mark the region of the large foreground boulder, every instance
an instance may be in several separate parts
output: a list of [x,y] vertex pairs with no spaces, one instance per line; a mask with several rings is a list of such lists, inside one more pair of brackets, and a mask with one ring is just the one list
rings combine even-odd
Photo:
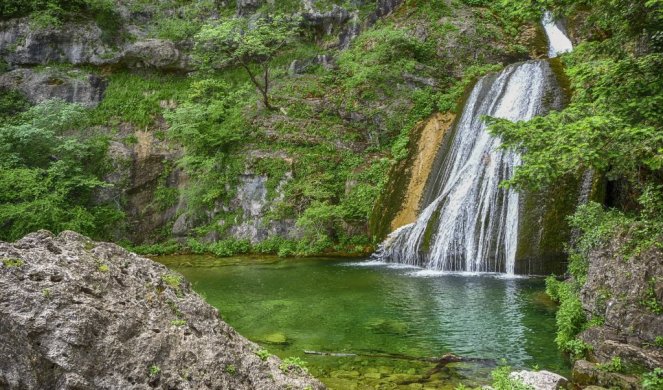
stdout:
[[322,389],[323,385],[294,366],[286,367],[274,355],[263,360],[256,353],[258,346],[245,339],[220,319],[217,310],[204,302],[181,276],[154,262],[131,253],[114,244],[98,243],[76,233],[68,231],[55,236],[45,230],[29,235],[12,244],[0,242],[0,389],[125,389]]

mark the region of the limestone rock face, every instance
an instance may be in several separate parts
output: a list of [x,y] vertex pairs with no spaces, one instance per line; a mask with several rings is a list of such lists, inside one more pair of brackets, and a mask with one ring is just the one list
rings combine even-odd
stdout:
[[27,65],[46,64],[50,62],[63,62],[73,64],[91,64],[98,65],[110,62],[115,56],[112,50],[101,40],[102,30],[92,22],[82,23],[68,23],[61,27],[55,28],[33,28],[27,18],[19,18],[0,23],[0,54],[9,64],[18,65]]
[[256,10],[263,4],[263,0],[236,0],[236,12],[238,16],[246,16],[252,14]]
[[87,74],[78,70],[65,71],[53,68],[47,68],[41,72],[33,69],[24,68],[11,71],[0,76],[0,88],[19,90],[33,103],[37,104],[50,99],[58,98],[68,102],[81,104],[87,107],[95,107],[101,102],[107,82],[102,78],[92,74]]
[[139,39],[135,42],[116,42],[112,44],[102,39],[103,31],[93,22],[68,23],[60,27],[34,28],[25,17],[0,23],[0,56],[10,65],[16,67],[20,66],[43,65],[51,63],[67,63],[73,65],[119,65],[131,68],[154,68],[163,70],[190,71],[188,55],[183,54],[172,41],[157,39]]
[[122,62],[132,68],[137,68],[148,67],[167,70],[184,70],[188,68],[188,58],[179,51],[172,41],[157,39],[147,39],[130,45],[124,50],[123,55]]
[[219,318],[218,311],[203,301],[180,275],[170,272],[166,267],[131,253],[114,244],[98,243],[76,233],[68,231],[55,236],[45,231],[30,234],[13,244],[0,242],[0,376],[0,389],[35,389],[39,388],[70,389],[320,389],[325,387],[304,373],[291,367],[286,373],[279,369],[280,360],[273,356],[263,361],[254,353],[259,347],[241,336]]
[[567,379],[557,374],[545,370],[533,372],[524,370],[511,373],[510,376],[523,382],[523,383],[532,387],[536,390],[552,390],[565,389],[568,382]]
[[657,312],[663,305],[663,252],[659,249],[650,249],[630,258],[626,262],[620,250],[620,242],[614,242],[590,254],[590,260],[587,281],[581,291],[581,299],[584,310],[594,316],[600,316],[606,320],[603,326],[590,328],[580,335],[581,339],[593,346],[592,359],[602,363],[610,361],[612,357],[619,356],[624,362],[637,364],[650,369],[663,366],[663,348],[655,346],[657,336],[663,335],[663,313]]

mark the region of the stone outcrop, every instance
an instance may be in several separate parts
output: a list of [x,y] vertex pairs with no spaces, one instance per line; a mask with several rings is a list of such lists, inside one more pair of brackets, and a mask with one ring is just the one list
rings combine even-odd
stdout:
[[295,366],[284,367],[278,358],[271,356],[263,360],[255,354],[259,347],[245,339],[219,319],[219,313],[194,292],[188,282],[162,265],[133,254],[114,244],[98,243],[71,231],[64,232],[57,236],[45,231],[30,234],[13,244],[0,242],[0,380],[0,389],[150,389],[323,389],[322,385]]
[[659,367],[663,367],[663,348],[657,340],[663,333],[663,251],[658,248],[651,248],[636,255],[625,258],[621,249],[625,238],[620,238],[593,252],[590,256],[587,280],[581,291],[580,296],[584,310],[592,317],[603,318],[603,325],[589,328],[579,335],[580,339],[592,346],[588,361],[577,361],[574,367],[574,378],[583,383],[631,388],[623,383],[631,383],[634,379],[615,373],[609,373],[601,369],[594,363],[608,363],[615,357],[619,357],[623,365],[628,368],[647,371]]
[[103,78],[93,74],[88,74],[76,69],[67,71],[55,68],[47,68],[40,71],[32,69],[17,69],[4,74],[0,75],[0,88],[18,90],[31,102],[35,104],[54,98],[58,98],[68,102],[81,104],[87,107],[95,107],[101,102],[107,83]]
[[624,375],[619,373],[609,372],[605,370],[601,370],[597,364],[584,360],[580,360],[575,362],[573,370],[573,381],[576,385],[581,386],[593,386],[597,385],[604,386],[611,389],[615,388],[623,390],[636,390],[640,389],[640,382],[638,378],[632,376]]
[[522,371],[512,372],[510,375],[511,378],[518,380],[527,385],[530,386],[535,390],[552,390],[565,389],[568,382],[568,380],[560,375],[545,370],[537,371],[528,371],[524,370]]
[[134,37],[138,41],[109,42],[103,39],[104,31],[92,21],[85,22],[67,23],[60,27],[51,27],[37,28],[32,26],[27,18],[21,18],[0,22],[0,55],[11,67],[41,65],[52,63],[65,63],[75,65],[86,65],[103,66],[107,65],[124,66],[131,68],[143,68],[147,67],[164,70],[186,71],[190,69],[188,55],[182,53],[172,41],[157,39],[142,39],[138,36]]

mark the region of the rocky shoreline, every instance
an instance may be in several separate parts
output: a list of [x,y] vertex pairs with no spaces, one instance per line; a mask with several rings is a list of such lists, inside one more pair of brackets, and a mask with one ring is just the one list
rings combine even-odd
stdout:
[[297,366],[285,366],[279,358],[258,353],[259,347],[238,334],[219,318],[219,312],[203,300],[183,277],[152,261],[129,252],[115,244],[95,242],[77,233],[66,231],[56,236],[46,231],[39,231],[13,243],[0,243],[0,389],[58,388],[62,389],[324,389],[323,385]]

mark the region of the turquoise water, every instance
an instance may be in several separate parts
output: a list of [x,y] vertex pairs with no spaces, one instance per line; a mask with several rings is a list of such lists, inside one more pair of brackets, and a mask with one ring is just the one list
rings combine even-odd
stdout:
[[[297,356],[307,361],[310,371],[334,389],[453,388],[458,382],[473,386],[489,382],[489,373],[501,358],[514,367],[538,367],[566,374],[569,366],[554,345],[555,306],[545,297],[543,280],[530,278],[506,279],[496,275],[450,275],[409,268],[394,268],[368,261],[325,259],[234,258],[222,259],[204,256],[161,257],[157,260],[182,273],[209,302],[220,310],[223,319],[245,336],[280,357]],[[475,360],[442,366],[415,358],[438,357],[448,352]],[[307,350],[357,355],[353,356],[309,355]]]

